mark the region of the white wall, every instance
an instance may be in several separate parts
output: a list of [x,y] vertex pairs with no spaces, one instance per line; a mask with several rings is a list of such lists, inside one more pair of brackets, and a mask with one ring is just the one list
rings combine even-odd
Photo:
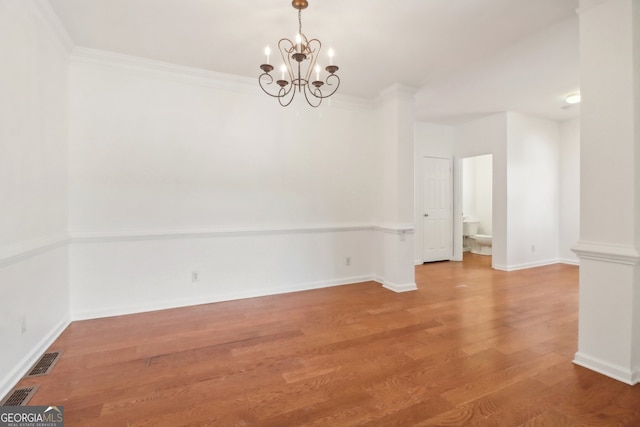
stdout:
[[[493,154],[493,181],[492,192],[493,202],[492,243],[493,267],[502,270],[512,270],[559,262],[558,238],[560,227],[560,183],[559,168],[560,126],[557,122],[516,113],[508,112],[492,115],[456,126],[454,151],[458,168],[456,179],[460,182],[460,159],[487,154]],[[456,202],[458,215],[462,212],[462,199],[459,191]]]
[[510,269],[525,268],[532,266],[558,262],[559,253],[558,248],[559,224],[559,196],[560,192],[559,165],[559,147],[560,135],[558,122],[515,113],[508,113],[508,194],[507,261]]
[[[284,109],[257,89],[254,81],[225,81],[207,73],[93,51],[79,50],[72,57],[70,99],[70,223],[72,238],[72,312],[75,319],[273,293],[366,280],[372,277],[372,243],[375,182],[379,181],[374,159],[379,158],[373,131],[374,113],[369,105],[336,101],[315,110],[300,101]],[[192,283],[191,272],[200,272],[200,282]]]
[[492,180],[493,170],[492,162],[493,158],[490,154],[463,159],[463,169],[462,173],[463,187],[463,217],[471,218],[479,222],[478,229],[478,234],[492,235],[492,200],[493,184]]
[[0,292],[3,296],[0,300],[0,396],[4,396],[57,335],[67,325],[69,308],[67,238],[67,54],[64,46],[47,22],[45,5],[40,3],[4,0],[0,2],[0,94],[0,194]]
[[[75,319],[91,318],[274,294],[371,280],[372,230],[367,228],[349,230],[335,229],[242,232],[218,233],[201,233],[189,235],[159,235],[148,238],[125,237],[81,240],[71,246],[72,268],[72,314]],[[192,271],[198,272],[200,281],[192,282]],[[351,265],[345,266],[345,257],[350,257]]]
[[[454,128],[451,126],[421,122],[416,122],[414,129],[415,146],[414,149],[414,180],[415,196],[414,213],[415,219],[414,252],[415,264],[422,264],[424,240],[423,235],[423,201],[422,184],[421,180],[423,176],[422,169],[423,163],[422,159],[426,157],[447,158],[451,159],[453,154]],[[456,221],[454,221],[454,228],[456,225]]]
[[105,54],[100,60],[73,55],[71,93],[71,224],[73,232],[127,232],[196,229],[215,227],[246,227],[301,226],[369,222],[372,218],[372,167],[368,149],[373,135],[367,126],[371,112],[365,109],[330,106],[313,109],[296,101],[297,106],[283,108],[253,85],[239,83],[224,85],[213,80],[191,78],[153,66],[133,68],[118,64]]
[[560,126],[560,219],[559,252],[560,260],[565,263],[578,264],[578,257],[570,249],[579,241],[580,227],[580,123],[579,119],[563,122]]
[[473,160],[477,157],[462,158],[461,169],[461,179],[462,209],[463,221],[469,218],[469,219],[478,220],[475,216],[475,200],[476,196],[475,187],[475,168],[476,164]]
[[[375,112],[369,122],[370,129],[374,131],[375,140],[379,145],[378,154],[371,157],[379,160],[374,166],[377,179],[371,182],[375,196],[374,218],[378,226],[376,240],[379,249],[375,260],[376,266],[374,274],[379,277],[385,288],[398,292],[412,291],[417,288],[415,283],[414,254],[414,126],[414,89],[400,85],[392,85],[381,92],[375,103]],[[368,152],[375,152],[375,145],[369,143]]]
[[574,247],[580,259],[580,298],[578,350],[573,361],[580,365],[633,385],[640,382],[640,206],[638,202],[640,191],[640,139],[639,134],[640,96],[640,2],[636,0],[581,1],[580,10],[581,91],[582,95],[580,130],[580,173],[581,177],[580,212],[580,241]]

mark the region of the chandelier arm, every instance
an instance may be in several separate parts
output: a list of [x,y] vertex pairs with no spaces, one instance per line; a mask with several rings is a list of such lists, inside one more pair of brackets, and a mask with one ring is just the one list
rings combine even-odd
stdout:
[[[264,85],[269,85],[273,84],[273,77],[268,73],[264,73],[259,76],[259,84],[262,90],[268,95],[275,98],[280,98],[285,97],[292,91],[293,87],[292,85],[288,85],[285,87],[280,87],[277,94],[273,94],[266,89]],[[263,82],[263,77],[264,79],[267,82]]]
[[[262,90],[268,95],[272,96],[276,96],[268,92],[263,85],[263,84],[269,85],[273,83],[273,78],[270,74],[265,72],[259,76],[259,85]],[[265,78],[266,82],[264,83],[263,82],[263,78]]]
[[[290,39],[284,38],[278,42],[278,49],[280,53],[284,63],[287,69],[287,73],[289,76],[289,81],[293,83],[294,78],[293,69],[291,63],[291,54],[295,52],[295,44]],[[288,44],[290,46],[285,46]]]
[[325,98],[329,97],[336,93],[340,85],[340,77],[335,74],[330,74],[325,80],[327,86],[333,86],[334,84],[330,82],[333,80],[337,81],[335,83],[335,87],[331,92],[321,97]]
[[297,65],[297,84],[299,93],[301,91],[303,86],[307,84],[308,79],[305,81],[304,82],[301,78],[301,64],[300,61]]
[[330,83],[330,80],[336,80],[335,87],[332,91],[326,94],[323,94],[321,88],[314,88],[312,89],[309,85],[309,90],[312,96],[322,99],[328,98],[335,94],[338,89],[340,85],[340,77],[334,74],[330,74],[325,80],[327,86],[334,86],[334,83]]
[[[322,47],[322,45],[321,40],[313,38],[315,39],[307,40],[307,45],[310,52],[311,53],[319,54],[320,51]],[[314,43],[318,44],[317,45],[317,49],[313,49],[311,48]]]
[[[285,89],[281,88],[277,97],[278,101],[281,106],[285,107],[291,104],[291,103],[295,97],[295,93],[294,86],[290,85],[288,90],[285,91]],[[286,98],[290,93],[290,96],[287,102]]]
[[[322,103],[323,97],[321,96],[316,96],[318,95],[314,92],[320,92],[320,90],[316,88],[312,89],[309,85],[305,85],[307,86],[304,86],[304,93],[307,103],[312,107],[317,108]],[[310,98],[309,99],[308,93],[310,93],[314,98],[318,100],[317,104],[314,104]]]
[[305,78],[307,82],[311,82],[312,80],[311,78],[314,71],[315,66],[317,62],[318,54],[320,53],[322,46],[321,42],[317,39],[313,39],[307,42],[307,48],[309,52],[310,59],[310,63],[307,69],[306,76]]

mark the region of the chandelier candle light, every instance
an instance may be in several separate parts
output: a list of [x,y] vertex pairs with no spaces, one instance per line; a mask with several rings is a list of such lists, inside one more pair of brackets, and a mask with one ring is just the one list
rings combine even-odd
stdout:
[[[308,0],[293,0],[292,5],[298,12],[299,29],[294,41],[283,37],[277,44],[284,63],[280,66],[281,78],[275,82],[278,86],[275,91],[270,91],[266,88],[274,82],[274,78],[271,74],[275,67],[270,64],[271,49],[268,45],[265,49],[266,63],[259,66],[263,73],[259,77],[259,84],[263,91],[269,95],[276,98],[282,106],[287,106],[292,102],[296,92],[303,93],[309,105],[316,108],[321,104],[322,100],[331,96],[336,92],[340,84],[340,78],[335,74],[340,67],[333,65],[333,49],[328,49],[329,65],[324,68],[328,74],[325,79],[321,80],[321,68],[317,61],[322,45],[318,39],[308,39],[302,31],[301,11],[308,7]],[[315,73],[315,80],[311,80]],[[325,92],[322,91],[326,83]]]

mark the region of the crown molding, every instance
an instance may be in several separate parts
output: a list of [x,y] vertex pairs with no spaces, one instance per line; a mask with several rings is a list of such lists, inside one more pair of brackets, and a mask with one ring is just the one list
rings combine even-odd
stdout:
[[[71,57],[72,64],[90,64],[153,73],[167,80],[239,93],[255,94],[262,97],[263,93],[257,83],[257,78],[253,78],[223,73],[134,56],[107,51],[78,46],[72,50]],[[373,110],[373,103],[369,100],[341,94],[337,94],[325,100],[320,108],[346,108],[358,110]]]
[[396,83],[382,90],[375,99],[375,103],[379,103],[391,100],[401,99],[403,98],[407,100],[414,101],[415,96],[419,89],[413,87]]
[[610,1],[611,0],[580,0],[579,6],[576,10],[576,13],[579,15],[583,13],[587,12],[604,4]]
[[150,59],[101,50],[77,46],[72,51],[71,58],[72,64],[87,64],[108,66],[137,71],[151,72],[170,80],[203,86],[242,92],[259,92],[259,88],[253,79],[191,67]]
[[48,0],[30,0],[26,2],[31,13],[39,19],[50,31],[57,47],[66,60],[68,59],[74,47],[74,43],[72,39],[56,13],[51,6]]
[[335,107],[344,109],[363,110],[374,110],[375,104],[373,100],[365,98],[361,98],[353,96],[336,93],[336,94],[324,100],[320,108],[325,107]]

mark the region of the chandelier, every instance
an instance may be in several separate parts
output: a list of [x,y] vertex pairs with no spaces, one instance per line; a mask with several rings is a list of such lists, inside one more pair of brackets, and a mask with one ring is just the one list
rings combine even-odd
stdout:
[[275,81],[277,86],[270,87],[274,82],[274,78],[271,73],[275,68],[270,63],[271,50],[268,45],[265,49],[266,63],[259,66],[263,72],[259,77],[259,84],[263,91],[269,95],[278,99],[280,105],[287,106],[291,103],[296,93],[303,93],[309,105],[316,108],[321,104],[322,100],[331,96],[336,92],[340,84],[340,78],[335,74],[340,67],[333,65],[333,49],[328,50],[329,65],[325,67],[327,73],[325,79],[321,81],[321,68],[317,61],[323,44],[317,39],[308,39],[302,31],[301,11],[308,7],[308,0],[293,0],[292,5],[298,12],[299,29],[294,41],[283,37],[278,43],[278,49],[283,60],[280,70],[280,79]]

